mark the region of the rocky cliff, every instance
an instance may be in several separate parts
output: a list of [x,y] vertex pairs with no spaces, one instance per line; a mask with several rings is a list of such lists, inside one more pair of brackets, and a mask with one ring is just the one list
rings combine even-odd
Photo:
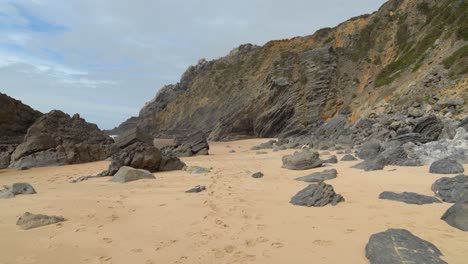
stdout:
[[467,73],[468,69],[468,18],[467,0],[390,0],[375,13],[354,18],[335,27],[322,29],[310,36],[268,42],[265,46],[243,45],[231,51],[229,55],[212,61],[201,60],[184,73],[179,83],[163,87],[152,100],[143,107],[138,117],[133,117],[111,132],[117,134],[127,128],[137,126],[154,135],[166,135],[181,134],[196,130],[206,132],[213,141],[245,137],[270,137],[306,134],[334,116],[345,116],[347,121],[355,121],[363,116],[372,117],[379,114],[403,110],[416,111],[410,107],[417,106],[423,109],[433,108],[456,97],[458,102],[450,107],[440,107],[441,115],[461,116],[468,110],[463,107],[468,95]]
[[42,115],[41,113],[22,103],[22,102],[12,98],[4,94],[0,93],[0,145],[11,144],[17,144],[21,143],[29,127]]

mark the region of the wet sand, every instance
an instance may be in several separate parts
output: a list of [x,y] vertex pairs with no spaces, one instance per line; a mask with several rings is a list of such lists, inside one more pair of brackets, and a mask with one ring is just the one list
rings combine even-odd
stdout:
[[[370,235],[391,228],[404,228],[416,235],[435,244],[444,254],[443,259],[449,263],[467,263],[468,232],[463,232],[448,225],[439,218],[452,205],[447,203],[418,206],[377,199],[381,191],[410,192],[433,195],[430,189],[432,183],[443,175],[428,174],[428,167],[386,167],[384,171],[366,172],[351,168],[357,161],[326,165],[338,170],[338,178],[328,181],[347,201],[334,207],[312,208],[289,205],[290,198],[309,184],[292,179],[326,169],[320,168],[304,171],[292,171],[281,168],[281,157],[293,150],[257,154],[249,148],[267,140],[257,139],[231,142],[211,143],[210,155],[182,159],[188,164],[214,168],[209,173],[195,175],[182,171],[155,173],[157,180],[144,180],[123,184],[108,182],[109,178],[94,179],[76,184],[68,183],[72,179],[97,173],[107,168],[108,162],[56,167],[38,168],[26,171],[0,170],[0,186],[16,182],[30,182],[39,194],[0,200],[0,263],[194,263],[368,263],[365,254],[365,247]],[[25,212],[65,216],[67,222],[25,231],[18,228],[14,223]],[[187,194],[183,192],[196,185],[205,185],[208,191],[198,194]],[[260,171],[266,175],[263,179],[252,179],[251,174]]]

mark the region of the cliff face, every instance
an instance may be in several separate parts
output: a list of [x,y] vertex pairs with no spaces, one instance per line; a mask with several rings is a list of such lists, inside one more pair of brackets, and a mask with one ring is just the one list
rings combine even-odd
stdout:
[[[314,35],[270,42],[261,47],[248,44],[233,50],[229,55],[213,61],[200,60],[196,66],[191,66],[183,75],[179,83],[163,87],[154,99],[145,105],[138,116],[122,124],[114,133],[133,126],[139,126],[153,135],[163,134],[168,135],[185,133],[189,131],[200,130],[206,132],[213,141],[245,137],[271,137],[303,134],[338,114],[346,114],[350,122],[356,120],[361,116],[371,116],[377,112],[405,109],[416,103],[430,102],[434,104],[446,96],[457,96],[467,100],[468,42],[467,0],[390,0],[375,13],[354,18],[335,27],[319,30]],[[463,115],[467,111],[461,107],[456,113]]]
[[18,144],[22,142],[24,137],[26,134],[28,129],[42,114],[39,112],[24,104],[20,101],[14,99],[4,94],[0,93],[0,145],[7,144]]

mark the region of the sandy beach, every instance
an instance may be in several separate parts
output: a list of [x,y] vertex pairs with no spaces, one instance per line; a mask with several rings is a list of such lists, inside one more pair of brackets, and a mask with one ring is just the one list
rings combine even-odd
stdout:
[[[190,174],[184,171],[155,173],[157,180],[143,180],[122,184],[108,182],[109,177],[73,184],[69,180],[103,171],[108,165],[108,161],[57,167],[34,168],[26,171],[0,170],[0,186],[16,182],[30,182],[39,194],[33,195],[20,195],[13,199],[0,199],[0,263],[156,263],[368,263],[365,254],[365,247],[370,235],[392,228],[402,228],[436,245],[444,255],[443,260],[453,264],[467,263],[468,233],[452,227],[439,219],[452,204],[444,203],[419,206],[377,199],[382,191],[409,192],[432,195],[431,184],[443,175],[429,174],[429,167],[386,167],[383,171],[365,172],[350,167],[359,161],[341,162],[325,167],[338,169],[338,178],[328,181],[347,200],[334,207],[312,208],[289,205],[290,198],[309,184],[294,179],[326,168],[298,171],[282,169],[281,157],[294,150],[274,152],[266,150],[267,154],[257,154],[249,148],[267,140],[256,139],[231,142],[210,142],[210,155],[182,158],[188,166],[212,167],[211,172],[203,174]],[[24,212],[64,216],[68,220],[62,223],[25,231],[14,224]],[[197,185],[206,185],[207,191],[197,194],[188,194],[183,191]],[[266,175],[261,179],[253,179],[251,174],[260,171]]]

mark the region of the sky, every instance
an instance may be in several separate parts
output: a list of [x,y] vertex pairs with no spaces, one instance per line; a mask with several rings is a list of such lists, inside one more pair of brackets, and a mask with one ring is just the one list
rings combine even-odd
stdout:
[[136,116],[144,103],[152,99],[163,85],[177,83],[185,69],[202,58],[209,60],[219,58],[241,44],[248,43],[262,45],[270,40],[309,35],[322,27],[332,27],[352,17],[376,11],[385,1],[381,0],[287,0],[118,0],[0,0],[0,91],[20,100],[34,108],[45,113],[53,109],[59,109],[70,114],[78,113],[88,121],[96,124],[103,129],[113,128],[131,116]]

